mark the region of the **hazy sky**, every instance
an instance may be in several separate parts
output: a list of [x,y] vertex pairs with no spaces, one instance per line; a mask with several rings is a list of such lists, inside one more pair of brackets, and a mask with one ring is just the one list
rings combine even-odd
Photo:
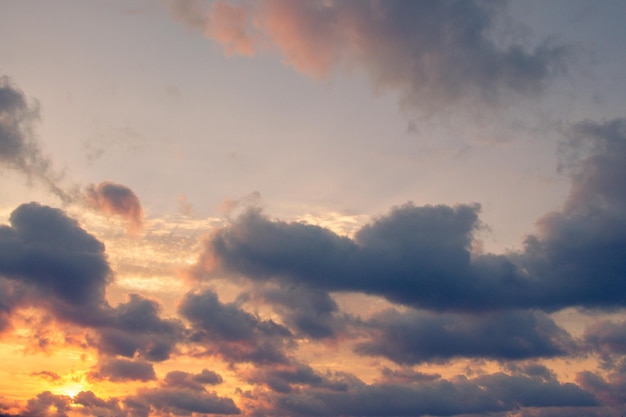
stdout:
[[29,1],[0,2],[0,404],[0,416],[202,416],[206,415],[283,416],[616,416],[626,412],[626,158],[626,2],[578,0],[519,1],[453,0]]

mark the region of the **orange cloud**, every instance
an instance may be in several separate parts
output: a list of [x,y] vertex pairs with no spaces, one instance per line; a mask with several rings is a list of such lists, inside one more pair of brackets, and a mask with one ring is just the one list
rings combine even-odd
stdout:
[[88,206],[98,212],[108,216],[119,216],[128,222],[128,232],[134,234],[140,232],[143,226],[143,210],[139,200],[135,193],[129,188],[123,185],[106,181],[99,184],[88,186],[85,192],[85,200]]

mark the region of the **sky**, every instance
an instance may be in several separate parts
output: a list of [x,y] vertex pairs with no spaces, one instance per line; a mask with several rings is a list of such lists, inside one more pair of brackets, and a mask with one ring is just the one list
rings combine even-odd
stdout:
[[290,0],[30,1],[8,0],[0,3],[0,365],[0,416],[58,417],[101,416],[397,417],[401,416],[590,417],[621,416],[626,410],[626,54],[626,2],[615,0],[422,0]]

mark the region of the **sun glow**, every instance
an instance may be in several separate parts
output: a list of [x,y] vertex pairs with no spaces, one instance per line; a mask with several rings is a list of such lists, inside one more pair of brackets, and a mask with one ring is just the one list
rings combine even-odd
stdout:
[[84,383],[81,381],[79,382],[72,382],[65,385],[59,387],[54,390],[54,393],[58,395],[65,395],[73,398],[82,391],[88,391],[90,388]]

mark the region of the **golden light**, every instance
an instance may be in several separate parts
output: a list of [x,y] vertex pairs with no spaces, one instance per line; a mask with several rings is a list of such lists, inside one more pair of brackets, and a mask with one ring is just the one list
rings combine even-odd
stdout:
[[65,395],[73,398],[82,391],[87,391],[90,389],[81,382],[73,382],[56,388],[53,392],[58,395]]

